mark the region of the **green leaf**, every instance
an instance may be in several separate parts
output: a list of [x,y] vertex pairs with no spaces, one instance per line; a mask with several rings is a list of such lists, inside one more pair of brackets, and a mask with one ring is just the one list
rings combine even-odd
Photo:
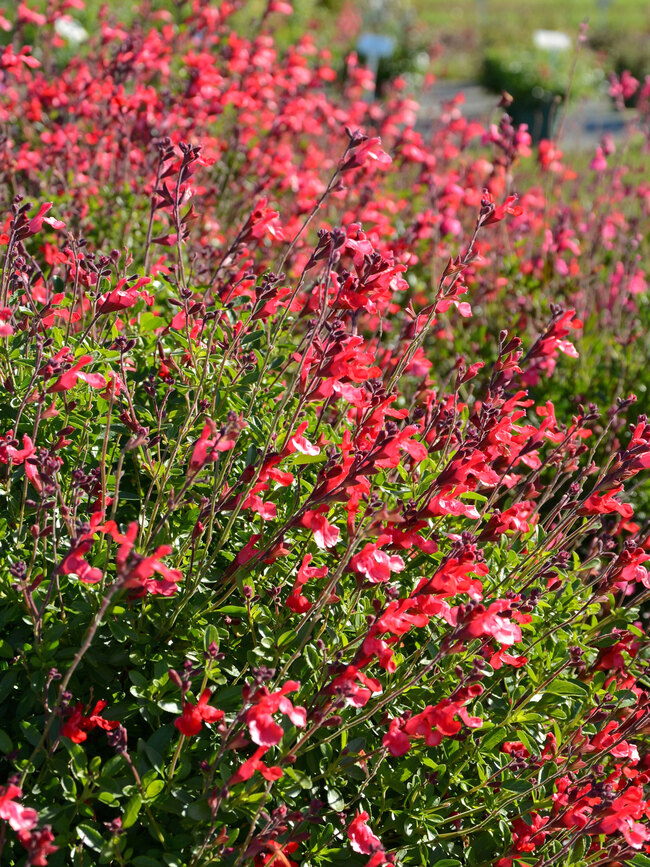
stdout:
[[122,817],[122,828],[130,828],[135,822],[142,806],[142,799],[139,793],[137,793],[130,798],[127,804]]
[[117,798],[111,792],[105,791],[101,791],[97,796],[98,801],[104,804],[111,806],[118,806],[119,802]]
[[102,836],[95,828],[88,824],[80,824],[76,830],[78,836],[84,844],[95,851],[101,851],[105,842]]
[[188,807],[187,814],[188,818],[196,822],[200,823],[208,821],[211,817],[211,812],[209,807],[205,800],[201,800],[193,803]]
[[3,702],[13,689],[17,679],[17,671],[15,668],[10,670],[4,675],[0,681],[0,702]]
[[488,732],[480,741],[482,751],[489,752],[497,745],[506,740],[507,736],[506,728],[498,727]]
[[154,748],[139,738],[138,743],[138,752],[141,756],[143,752],[157,773],[163,774],[164,760],[160,753]]
[[148,784],[145,789],[145,795],[147,799],[155,799],[165,787],[164,781],[160,779],[157,779]]
[[210,623],[205,629],[204,634],[204,649],[207,653],[211,645],[214,644],[219,648],[219,637],[217,627]]
[[161,317],[153,315],[153,313],[145,312],[140,315],[140,321],[138,327],[138,331],[141,333],[147,333],[155,330],[165,324]]
[[157,706],[162,710],[169,713],[179,714],[182,713],[182,706],[180,702],[175,700],[165,700],[157,702]]
[[227,605],[217,609],[217,612],[229,615],[247,615],[247,611],[246,607],[233,605]]
[[343,810],[345,806],[345,801],[340,792],[334,788],[330,788],[327,792],[327,800],[330,807],[337,812]]
[[501,788],[507,791],[523,794],[532,791],[532,784],[529,782],[524,780],[510,779],[501,784]]
[[545,692],[555,695],[564,696],[578,696],[584,699],[589,693],[589,688],[577,681],[555,680],[546,686]]
[[326,461],[327,456],[323,450],[319,454],[313,455],[308,455],[298,452],[293,457],[294,463],[301,465]]
[[148,689],[150,685],[150,681],[145,677],[138,671],[131,670],[128,674],[129,678],[134,685],[144,690]]
[[68,775],[62,775],[59,780],[62,789],[67,800],[76,800],[76,795],[77,791],[74,779]]
[[73,762],[73,766],[78,775],[83,776],[87,766],[87,757],[85,752],[82,747],[66,738],[64,738],[62,742],[70,754]]
[[637,695],[630,690],[621,690],[616,693],[615,697],[619,707],[631,707],[636,705],[638,701]]
[[0,729],[0,752],[5,753],[10,753],[13,749],[13,745],[12,741],[9,737],[4,730]]
[[516,731],[516,738],[521,742],[531,755],[537,755],[539,752],[539,748],[535,741],[531,739],[529,735],[524,731],[520,729]]
[[311,777],[301,771],[291,768],[286,768],[285,773],[290,779],[292,779],[298,783],[300,787],[307,790],[311,788],[312,784]]

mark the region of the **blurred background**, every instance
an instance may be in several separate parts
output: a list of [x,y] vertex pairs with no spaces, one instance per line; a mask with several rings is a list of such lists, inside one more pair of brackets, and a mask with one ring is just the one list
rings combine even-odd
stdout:
[[[368,98],[383,99],[395,86],[413,95],[420,104],[419,122],[423,127],[434,121],[448,101],[457,97],[466,116],[486,122],[504,90],[513,98],[509,111],[517,123],[527,123],[534,140],[553,137],[561,125],[564,146],[578,150],[591,148],[606,134],[616,137],[624,130],[626,99],[610,95],[610,78],[627,70],[642,83],[650,73],[650,0],[291,0],[293,15],[281,15],[278,43],[288,45],[305,33],[311,33],[319,46],[331,49],[335,68],[345,75],[345,59],[353,50],[375,74],[376,89]],[[180,0],[155,0],[137,4],[127,0],[87,0],[84,7],[76,0],[70,5],[71,34],[61,34],[73,50],[82,50],[83,32],[94,33],[102,7],[107,17],[144,27],[160,24],[165,16],[181,18],[188,4]],[[269,0],[248,0],[240,14],[251,23],[263,14]],[[28,0],[19,4],[45,13],[48,0]],[[14,11],[17,0],[0,0],[0,10]]]
[[391,52],[373,62],[377,67],[377,96],[400,76],[420,101],[422,123],[439,113],[441,104],[462,92],[464,114],[485,121],[495,106],[494,96],[506,91],[513,99],[509,112],[517,123],[527,123],[535,141],[555,135],[561,114],[564,143],[577,149],[591,149],[604,134],[620,135],[625,127],[625,99],[616,101],[610,94],[610,78],[627,70],[642,83],[650,73],[650,3],[646,0],[340,0],[323,0],[324,26],[329,13],[338,20],[338,34],[357,34],[357,51],[366,44],[358,35],[385,34],[393,39]]

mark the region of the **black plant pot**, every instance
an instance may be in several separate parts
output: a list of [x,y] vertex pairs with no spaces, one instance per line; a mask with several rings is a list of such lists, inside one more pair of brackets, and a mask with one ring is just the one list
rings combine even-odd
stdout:
[[531,136],[533,144],[537,144],[543,139],[549,139],[553,138],[557,125],[558,115],[558,103],[549,101],[525,99],[515,99],[507,111],[511,116],[515,125],[526,123],[528,127],[528,131]]

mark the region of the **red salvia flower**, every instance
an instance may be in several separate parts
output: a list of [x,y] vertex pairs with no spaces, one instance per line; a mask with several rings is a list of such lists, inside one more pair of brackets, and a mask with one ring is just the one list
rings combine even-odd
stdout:
[[390,578],[392,572],[399,572],[405,569],[404,560],[398,555],[389,555],[378,547],[375,543],[367,543],[361,551],[353,557],[350,564],[352,569],[366,578],[369,582],[374,584],[387,582]]
[[199,733],[203,722],[211,723],[219,721],[225,716],[222,710],[209,706],[208,702],[211,696],[211,689],[204,689],[196,705],[189,701],[184,701],[182,715],[175,720],[174,724],[183,735],[190,737]]
[[393,159],[381,148],[381,139],[378,137],[370,137],[363,135],[358,131],[351,135],[351,143],[345,158],[340,167],[340,172],[343,173],[363,166],[369,161],[376,164],[380,168],[384,169],[391,165]]
[[62,729],[62,734],[67,737],[75,743],[80,743],[86,740],[89,732],[98,727],[106,731],[111,731],[120,725],[119,721],[113,721],[105,720],[100,714],[107,704],[105,701],[98,701],[92,710],[87,716],[83,714],[83,705],[81,702],[77,703],[66,720]]
[[306,554],[300,567],[295,582],[294,586],[286,602],[287,606],[296,613],[304,613],[312,607],[308,599],[301,594],[301,588],[310,580],[323,578],[328,572],[328,567],[310,567],[309,564],[312,559],[312,554]]
[[301,685],[295,681],[287,681],[279,691],[270,693],[266,687],[262,687],[253,698],[253,705],[246,714],[246,720],[252,740],[257,744],[263,747],[269,747],[279,744],[284,733],[282,728],[271,718],[274,713],[279,712],[287,716],[295,726],[302,727],[306,726],[306,712],[304,707],[294,706],[290,700],[286,698],[286,694],[298,690]]
[[478,220],[482,226],[491,225],[504,219],[506,215],[519,216],[523,213],[523,209],[519,206],[513,205],[517,200],[517,195],[508,196],[502,205],[495,205],[492,197],[488,190],[484,190],[481,202],[481,215]]
[[307,510],[303,515],[301,519],[301,524],[306,527],[312,530],[315,543],[322,550],[335,546],[338,542],[340,538],[340,532],[337,526],[331,525],[325,515],[329,508],[326,504],[314,510]]
[[59,392],[68,391],[76,385],[78,380],[82,380],[93,388],[98,389],[105,388],[107,384],[105,377],[101,374],[86,373],[80,369],[85,366],[93,360],[91,355],[84,355],[78,360],[74,366],[57,378],[56,382],[48,387],[47,392]]
[[5,821],[16,831],[29,831],[36,826],[38,819],[38,815],[37,811],[30,808],[23,807],[18,801],[22,796],[22,791],[18,786],[11,784],[5,787],[0,787],[0,819]]
[[263,777],[269,781],[274,781],[283,777],[283,770],[278,766],[268,766],[262,761],[262,757],[268,751],[268,747],[260,746],[250,758],[243,762],[239,769],[231,776],[227,783],[228,787],[232,787],[238,783],[246,781],[252,777],[256,771],[260,771]]
[[98,300],[98,314],[104,314],[119,311],[129,308],[135,305],[140,298],[144,299],[147,305],[153,304],[155,297],[146,291],[140,291],[142,286],[146,285],[151,282],[151,277],[141,277],[133,286],[128,286],[126,278],[121,279],[118,283],[115,289],[102,295]]
[[377,867],[386,863],[385,851],[380,839],[374,834],[367,824],[370,815],[364,811],[359,811],[348,827],[347,834],[352,849],[361,854],[372,856],[371,861],[367,863]]

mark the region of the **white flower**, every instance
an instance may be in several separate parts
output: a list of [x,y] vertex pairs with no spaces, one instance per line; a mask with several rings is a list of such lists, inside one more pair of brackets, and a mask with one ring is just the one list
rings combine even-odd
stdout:
[[54,21],[54,28],[57,34],[62,38],[73,44],[78,44],[87,40],[89,35],[83,26],[73,18],[69,16],[61,16]]

